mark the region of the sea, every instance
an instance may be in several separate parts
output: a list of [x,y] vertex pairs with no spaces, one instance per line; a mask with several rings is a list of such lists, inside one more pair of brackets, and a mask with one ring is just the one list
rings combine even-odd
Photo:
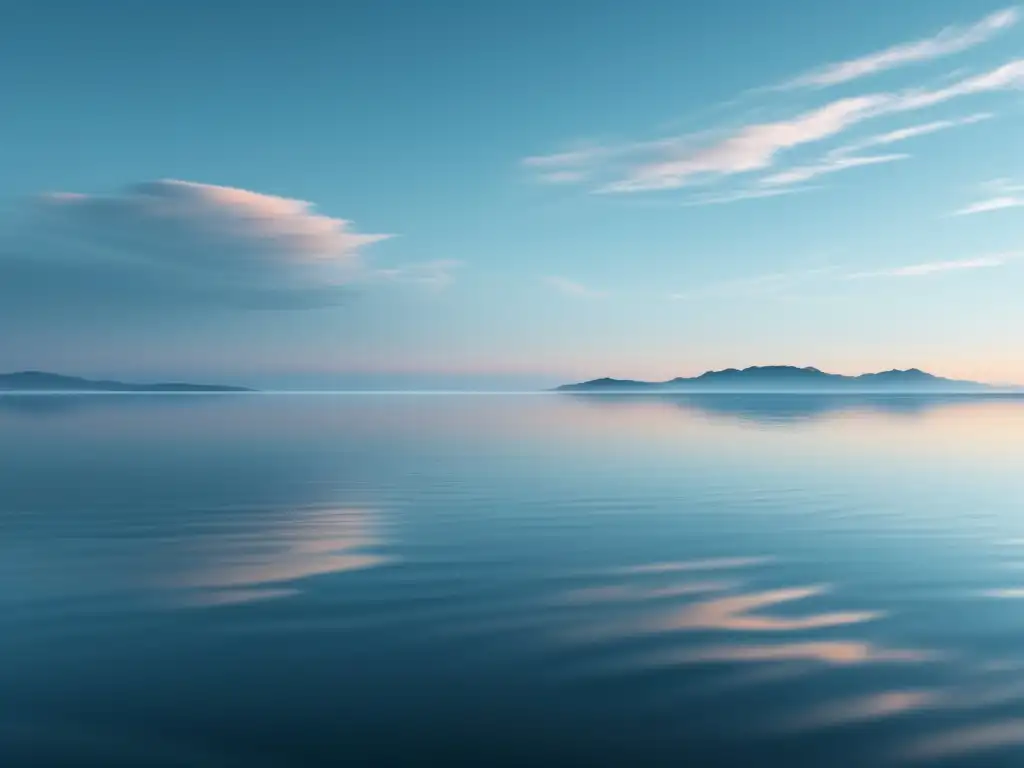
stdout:
[[1024,399],[1007,396],[664,395],[269,393],[217,395],[0,395],[0,764],[6,768],[466,766],[1024,766]]

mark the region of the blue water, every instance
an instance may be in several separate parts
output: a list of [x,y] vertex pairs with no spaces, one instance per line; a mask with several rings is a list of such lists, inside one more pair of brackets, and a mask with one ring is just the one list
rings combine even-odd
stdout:
[[1024,400],[1009,398],[668,397],[399,395],[0,396],[0,766],[65,766],[479,766],[484,765],[739,766],[1021,765],[1024,760]]

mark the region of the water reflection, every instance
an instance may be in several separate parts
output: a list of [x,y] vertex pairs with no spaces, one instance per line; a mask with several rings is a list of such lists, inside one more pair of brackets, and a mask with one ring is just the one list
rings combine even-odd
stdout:
[[784,732],[798,732],[845,726],[905,715],[936,705],[941,701],[941,692],[929,690],[898,690],[880,692],[832,703],[820,703],[807,713],[784,719],[777,729]]
[[[0,404],[0,582],[0,683],[13,716],[89,723],[89,732],[199,734],[218,757],[272,754],[288,765],[333,764],[355,753],[372,765],[474,764],[495,755],[523,764],[872,766],[952,756],[984,764],[985,752],[1017,745],[1024,694],[1024,665],[1019,660],[1021,573],[1006,569],[1020,540],[1024,407],[999,398],[871,398],[793,399],[697,397],[364,398],[90,396],[31,400],[57,409],[51,419],[10,417]],[[6,714],[0,705],[0,764],[37,768],[54,732],[13,737],[25,747],[10,761]],[[93,749],[97,765],[117,765],[111,745],[67,743],[69,753]],[[146,737],[129,765],[157,764],[163,745]],[[766,421],[795,428],[750,429]]]
[[0,415],[8,414],[14,417],[45,417],[56,418],[84,411],[105,409],[116,410],[131,408],[143,411],[159,408],[178,408],[185,411],[201,403],[226,402],[232,399],[250,396],[255,393],[198,393],[93,393],[85,394],[51,393],[18,394],[0,393]]
[[603,394],[562,394],[576,402],[601,408],[612,408],[643,404],[658,404],[688,411],[707,417],[765,424],[810,422],[849,412],[862,412],[893,417],[915,418],[945,407],[968,404],[1009,402],[1024,403],[1024,394],[875,394],[773,393]]
[[195,546],[194,556],[201,564],[174,579],[175,588],[205,590],[200,595],[187,597],[188,604],[215,605],[285,597],[295,593],[295,589],[266,588],[275,585],[289,585],[308,577],[370,569],[389,562],[390,558],[374,550],[381,545],[381,523],[374,511],[365,508],[293,509],[269,529],[247,530],[241,533],[222,533],[200,537]]
[[668,664],[705,663],[744,663],[806,661],[841,666],[875,663],[916,663],[934,661],[940,657],[938,653],[916,649],[896,649],[880,647],[868,642],[852,641],[807,641],[775,644],[725,644],[678,651],[664,658],[658,663],[651,659],[646,661],[661,666]]
[[906,762],[932,761],[958,757],[973,756],[1011,747],[1024,746],[1024,718],[1011,718],[949,729],[937,734],[926,737],[913,744],[899,755]]
[[829,588],[822,586],[783,589],[725,597],[692,604],[670,615],[652,622],[643,629],[649,632],[660,632],[682,630],[714,630],[748,632],[782,632],[829,628],[862,623],[880,618],[884,613],[873,611],[820,613],[798,617],[773,616],[754,613],[768,607],[825,594]]

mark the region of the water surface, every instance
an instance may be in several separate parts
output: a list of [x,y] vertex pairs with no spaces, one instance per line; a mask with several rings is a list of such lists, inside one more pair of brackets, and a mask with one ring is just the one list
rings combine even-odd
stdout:
[[670,765],[735,766],[1022,765],[1024,750],[1024,400],[1007,397],[659,396],[5,396],[0,399],[0,760],[3,766],[141,766]]

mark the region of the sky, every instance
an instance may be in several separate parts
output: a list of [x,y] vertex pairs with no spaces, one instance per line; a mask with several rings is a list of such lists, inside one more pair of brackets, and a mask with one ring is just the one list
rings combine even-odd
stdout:
[[0,371],[35,369],[137,380],[171,378],[289,388],[533,388],[604,376],[662,380],[719,368],[771,364],[811,365],[840,374],[917,366],[940,375],[1023,384],[1024,279],[1024,8],[986,0],[694,0],[532,0],[483,2],[371,0],[238,3],[230,1],[35,0],[5,3],[0,38]]

